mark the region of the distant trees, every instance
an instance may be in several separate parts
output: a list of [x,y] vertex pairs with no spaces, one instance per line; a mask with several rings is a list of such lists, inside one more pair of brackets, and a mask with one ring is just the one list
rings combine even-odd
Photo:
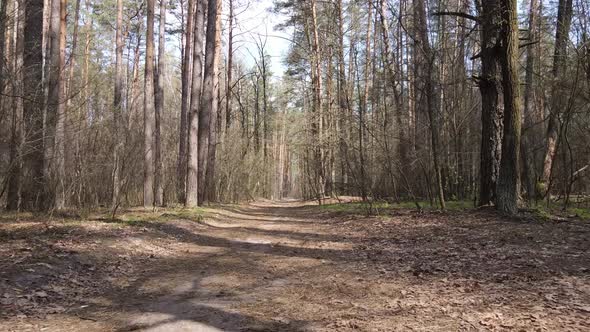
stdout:
[[[247,1],[231,0],[225,13],[217,0],[142,1],[126,0],[75,0],[68,7],[66,0],[11,0],[0,3],[0,200],[10,209],[44,210],[88,206],[144,205],[150,207],[176,202],[191,207],[217,201],[236,201],[258,197],[280,198],[290,195],[318,200],[341,195],[356,195],[368,200],[380,199],[444,205],[454,200],[468,200],[480,205],[490,204],[509,214],[544,197],[549,205],[582,205],[590,183],[588,115],[589,73],[587,5],[570,0],[560,0],[555,4],[530,0],[521,10],[527,13],[518,25],[515,0],[466,1],[460,0],[274,1],[274,10],[287,18],[277,27],[291,34],[293,42],[285,57],[285,74],[275,72],[269,52],[272,37],[243,32],[240,17],[248,7]],[[154,45],[157,20],[158,48]]]

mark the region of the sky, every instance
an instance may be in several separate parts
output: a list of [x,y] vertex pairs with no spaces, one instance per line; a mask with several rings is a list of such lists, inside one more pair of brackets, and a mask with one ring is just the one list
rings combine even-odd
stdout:
[[[271,69],[274,78],[281,77],[285,69],[282,61],[289,48],[290,42],[290,33],[283,31],[275,31],[274,28],[277,24],[284,22],[287,18],[282,15],[273,13],[269,9],[273,7],[273,0],[233,0],[237,3],[235,11],[238,14],[237,19],[237,31],[233,32],[235,36],[234,47],[236,49],[235,57],[240,59],[248,65],[254,65],[254,56],[258,55],[255,40],[267,38],[266,49],[271,58]],[[225,3],[224,14],[227,15],[228,11]],[[227,34],[223,37],[227,38]]]

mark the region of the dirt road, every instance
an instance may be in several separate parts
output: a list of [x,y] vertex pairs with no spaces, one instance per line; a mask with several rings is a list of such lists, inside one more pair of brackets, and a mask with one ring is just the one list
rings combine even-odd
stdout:
[[255,204],[208,209],[204,220],[189,220],[165,211],[161,212],[161,219],[130,222],[99,220],[83,222],[14,221],[4,217],[0,225],[0,288],[0,331],[7,331],[337,331],[447,331],[470,330],[580,331],[590,329],[590,225],[586,222],[553,223],[522,219],[506,220],[486,211],[442,213],[395,210],[386,216],[368,217],[331,212],[298,202],[259,202]]

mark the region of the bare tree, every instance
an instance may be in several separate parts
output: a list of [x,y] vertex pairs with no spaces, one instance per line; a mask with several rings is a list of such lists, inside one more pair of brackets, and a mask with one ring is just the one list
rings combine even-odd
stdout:
[[197,6],[195,16],[193,48],[193,64],[189,124],[188,147],[188,167],[186,189],[186,206],[193,207],[199,205],[200,185],[202,186],[201,177],[201,168],[205,166],[202,164],[200,147],[201,141],[200,133],[201,113],[201,96],[203,84],[202,78],[203,58],[203,39],[205,31],[205,17],[207,14],[208,1],[204,0],[200,0]]
[[155,204],[160,207],[163,203],[163,195],[164,193],[162,181],[162,167],[161,134],[161,118],[164,108],[164,84],[165,62],[165,36],[166,14],[166,0],[160,0],[159,16],[160,14],[159,23],[158,50],[157,67],[155,78],[156,79],[155,98],[155,133],[154,137],[155,161],[155,171],[154,188]]
[[[177,165],[177,192],[178,200],[182,203],[186,201],[187,181],[187,172],[188,136],[189,117],[191,102],[191,91],[193,60],[193,42],[195,6],[195,0],[188,0],[188,8],[186,24],[183,24],[184,32],[184,38],[182,66],[181,81],[181,106],[179,136],[179,149]],[[199,0],[199,5],[202,3]]]
[[27,209],[38,210],[46,206],[45,187],[47,182],[44,172],[43,127],[43,90],[42,86],[43,76],[43,53],[42,48],[44,0],[28,0],[25,7],[24,54],[24,67],[23,80],[24,94],[29,97],[23,100],[24,108],[24,125],[25,143],[22,149],[23,161],[23,180],[22,187],[23,207]]
[[477,80],[481,95],[481,103],[482,111],[481,119],[482,127],[481,131],[482,139],[481,143],[480,162],[479,205],[486,205],[496,201],[496,187],[500,166],[502,134],[502,120],[503,110],[501,78],[499,57],[500,53],[500,26],[501,22],[500,11],[500,0],[491,0],[481,2],[480,17],[482,27],[480,36],[481,40],[481,76]]
[[549,114],[549,120],[547,128],[545,157],[544,158],[543,169],[540,181],[543,188],[541,194],[544,196],[549,188],[549,184],[554,160],[557,152],[559,131],[559,118],[560,110],[564,104],[565,98],[563,89],[561,88],[563,81],[566,68],[567,50],[567,46],[572,17],[572,0],[559,0],[558,9],[556,34],[555,37],[555,44],[552,73],[555,79],[552,89],[551,102],[551,108]]
[[154,149],[155,121],[154,90],[154,20],[155,0],[147,0],[147,19],[146,42],[145,68],[144,85],[144,173],[143,192],[144,196],[143,203],[145,207],[150,207],[154,205],[154,188],[155,166],[155,153]]
[[123,65],[123,50],[124,46],[123,37],[123,0],[117,0],[116,40],[115,59],[115,71],[114,94],[114,104],[113,123],[115,147],[113,151],[113,172],[112,207],[114,211],[119,203],[121,183],[120,184],[121,168],[121,154],[122,146],[121,131],[122,113],[123,109],[122,104],[123,83],[124,78]]
[[502,155],[497,186],[497,208],[504,213],[513,214],[517,212],[517,205],[518,195],[517,188],[520,154],[521,116],[522,112],[521,108],[518,66],[519,33],[517,15],[517,0],[500,0],[501,31],[501,46],[502,84],[504,95],[504,117],[503,122],[504,130],[502,144]]
[[200,206],[205,201],[206,185],[206,170],[209,165],[207,165],[210,132],[211,118],[216,116],[216,106],[217,102],[215,94],[216,88],[215,81],[218,71],[218,60],[216,60],[216,55],[218,46],[216,41],[217,35],[217,16],[221,14],[217,12],[220,8],[217,3],[222,0],[210,0],[208,5],[206,38],[205,53],[205,60],[202,96],[198,119],[198,175],[200,186],[198,190],[198,201]]
[[208,17],[208,19],[215,19],[214,49],[212,69],[212,86],[208,86],[208,73],[206,69],[205,74],[204,89],[210,89],[213,91],[204,93],[204,98],[211,98],[211,100],[205,99],[204,101],[209,103],[205,107],[210,107],[210,115],[208,148],[207,165],[205,175],[205,192],[203,200],[211,202],[215,200],[216,193],[215,188],[216,154],[219,132],[217,131],[219,118],[219,67],[221,48],[221,34],[222,0],[217,0],[215,17]]

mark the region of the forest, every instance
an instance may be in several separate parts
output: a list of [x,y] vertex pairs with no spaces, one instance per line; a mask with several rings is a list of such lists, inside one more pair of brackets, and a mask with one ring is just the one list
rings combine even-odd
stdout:
[[0,331],[210,331],[567,330],[589,330],[590,291],[590,0],[0,0]]

